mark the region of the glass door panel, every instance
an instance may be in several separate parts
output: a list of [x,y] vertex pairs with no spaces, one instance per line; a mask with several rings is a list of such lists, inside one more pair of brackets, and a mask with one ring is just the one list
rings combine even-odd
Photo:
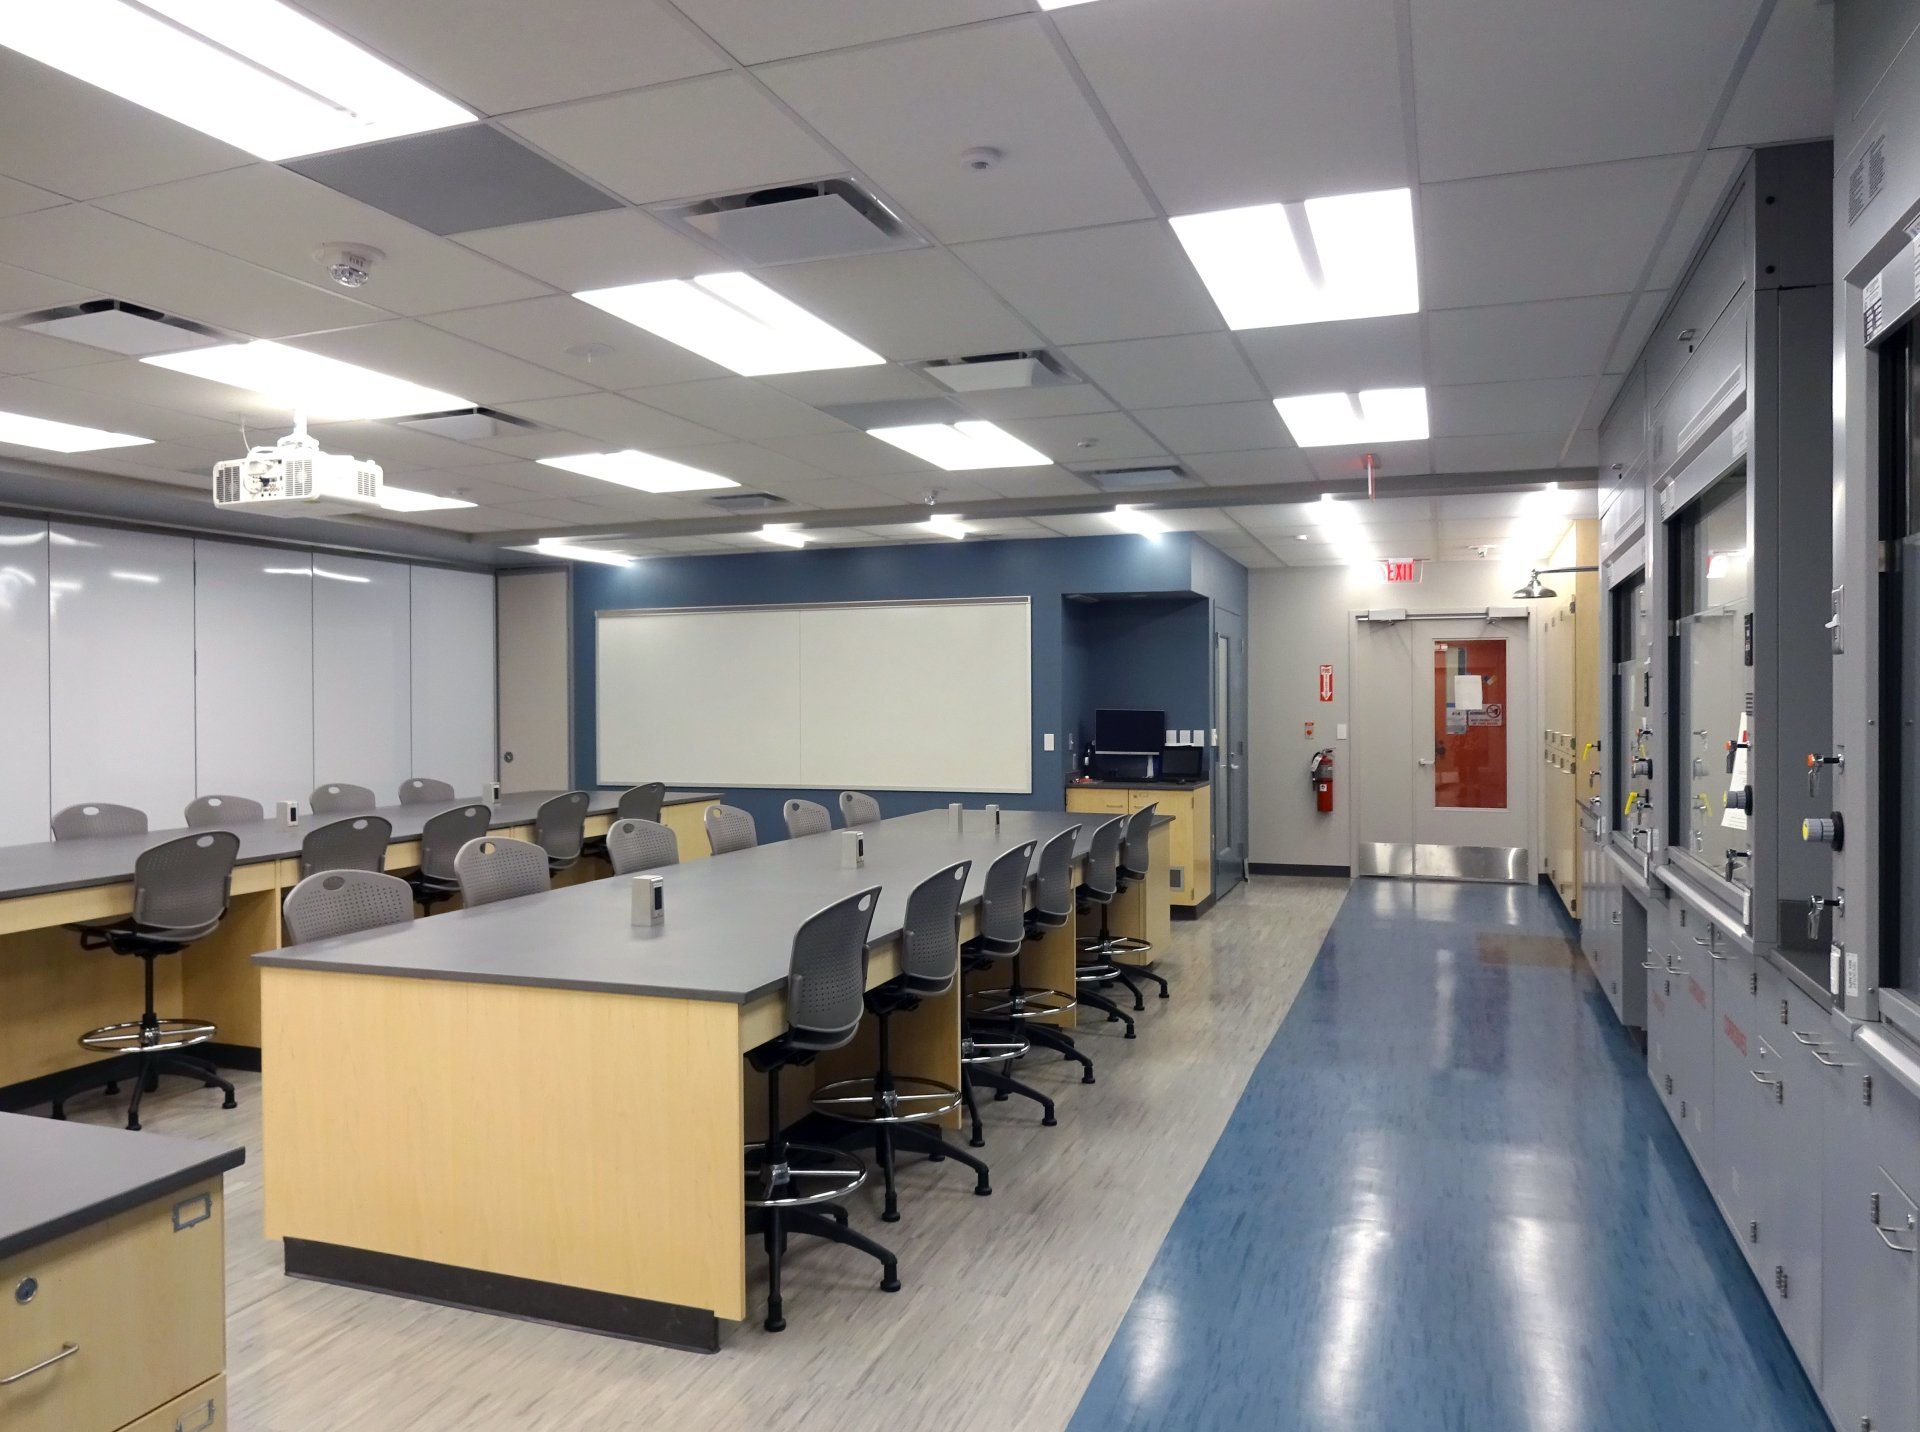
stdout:
[[1508,804],[1508,743],[1505,717],[1508,704],[1507,644],[1504,639],[1433,641],[1432,804],[1441,809],[1504,810]]

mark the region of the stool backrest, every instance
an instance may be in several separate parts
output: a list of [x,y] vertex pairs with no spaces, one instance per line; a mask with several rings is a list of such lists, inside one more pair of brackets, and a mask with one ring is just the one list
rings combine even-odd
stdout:
[[330,783],[316,788],[310,795],[309,808],[316,814],[351,813],[371,810],[377,805],[373,790],[362,786],[339,783]]
[[652,782],[633,787],[623,792],[618,800],[616,814],[620,819],[634,819],[656,822],[660,821],[666,790],[665,782]]
[[814,802],[800,799],[788,799],[782,807],[789,838],[797,838],[828,832],[831,828],[831,817],[826,807]]
[[959,971],[959,905],[972,862],[962,861],[927,877],[908,895],[901,938],[900,973],[909,991],[917,995],[939,994],[951,986]]
[[1117,894],[1121,844],[1127,823],[1125,818],[1116,816],[1096,827],[1090,838],[1090,851],[1085,868],[1082,884],[1083,892],[1102,904]]
[[716,803],[705,810],[703,820],[713,855],[720,855],[757,846],[757,833],[753,817],[745,810]]
[[405,806],[445,802],[458,799],[451,783],[436,779],[415,777],[401,783],[398,794],[400,805]]
[[1038,858],[1034,886],[1033,913],[1039,923],[1053,927],[1063,925],[1073,912],[1074,899],[1071,876],[1072,858],[1080,827],[1075,825],[1060,832],[1042,844]]
[[1156,805],[1149,805],[1128,816],[1120,854],[1120,868],[1130,881],[1143,880],[1150,871],[1150,834],[1156,815]]
[[136,861],[134,871],[133,919],[141,929],[189,941],[211,932],[223,917],[229,902],[232,870],[239,850],[239,838],[230,831],[204,831],[167,841],[143,851]]
[[324,870],[303,878],[288,895],[283,912],[290,933],[296,944],[411,922],[413,915],[413,894],[404,880],[366,869]]
[[619,819],[611,825],[606,836],[607,849],[616,874],[632,874],[677,864],[679,860],[677,837],[672,829],[655,821],[636,819]]
[[189,829],[207,828],[262,821],[265,813],[262,803],[244,797],[217,795],[207,795],[195,799],[186,806],[184,814],[185,824]]
[[788,987],[788,1043],[802,1050],[827,1050],[842,1047],[853,1040],[863,1016],[867,966],[867,940],[880,889],[875,886],[842,899],[809,917],[797,930],[792,947]]
[[456,881],[455,858],[467,843],[486,834],[491,818],[490,807],[484,804],[474,804],[439,813],[429,818],[422,826],[420,872],[427,879],[446,883]]
[[144,812],[133,807],[103,803],[85,803],[67,807],[53,815],[51,825],[55,840],[109,836],[144,834],[148,831],[148,818]]
[[538,806],[534,821],[534,840],[554,861],[571,862],[580,856],[584,841],[584,824],[589,804],[589,795],[584,791],[574,790],[552,797]]
[[354,870],[376,872],[384,871],[386,850],[392,839],[392,825],[386,818],[360,814],[314,828],[303,837],[300,856],[300,867],[303,878],[324,871]]
[[1026,894],[1031,863],[1036,846],[1034,842],[1026,842],[997,856],[988,868],[978,918],[978,932],[982,947],[988,953],[1009,956],[1019,951],[1025,936]]
[[464,904],[469,908],[547,891],[551,884],[547,852],[538,844],[505,837],[485,836],[469,841],[455,856],[454,866]]
[[856,828],[875,823],[882,819],[878,802],[872,796],[856,791],[842,791],[837,798],[844,826]]

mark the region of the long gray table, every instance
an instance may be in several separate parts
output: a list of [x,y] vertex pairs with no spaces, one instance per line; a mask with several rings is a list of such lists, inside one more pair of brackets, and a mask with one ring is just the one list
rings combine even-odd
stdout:
[[[122,882],[131,879],[137,856],[151,847],[193,832],[181,827],[133,836],[97,837],[0,847],[0,900]],[[465,800],[411,805],[382,806],[367,812],[306,814],[293,826],[272,819],[219,826],[240,837],[239,865],[297,857],[305,835],[318,827],[361,814],[378,815],[392,823],[394,842],[418,839],[425,821],[437,814],[480,802]],[[559,791],[508,793],[492,805],[490,829],[530,824],[539,805]],[[589,815],[607,815],[615,809],[621,790],[592,790]],[[674,791],[667,794],[667,805],[719,800],[719,792]]]

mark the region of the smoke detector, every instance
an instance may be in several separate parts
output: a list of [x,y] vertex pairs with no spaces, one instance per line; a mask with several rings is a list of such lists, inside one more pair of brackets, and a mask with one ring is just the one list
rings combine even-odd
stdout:
[[334,241],[322,245],[314,251],[314,259],[326,269],[334,282],[344,288],[357,289],[365,285],[370,279],[373,266],[385,257],[384,252],[376,247],[351,241]]
[[976,146],[963,151],[960,157],[963,164],[969,169],[976,172],[983,172],[995,168],[1004,157],[1003,151],[993,146]]

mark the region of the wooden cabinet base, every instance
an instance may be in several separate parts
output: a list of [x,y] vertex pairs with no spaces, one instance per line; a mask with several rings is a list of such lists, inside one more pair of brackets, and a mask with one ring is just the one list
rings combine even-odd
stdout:
[[223,1374],[211,1378],[203,1384],[126,1425],[120,1432],[225,1432],[228,1427],[225,1379]]

